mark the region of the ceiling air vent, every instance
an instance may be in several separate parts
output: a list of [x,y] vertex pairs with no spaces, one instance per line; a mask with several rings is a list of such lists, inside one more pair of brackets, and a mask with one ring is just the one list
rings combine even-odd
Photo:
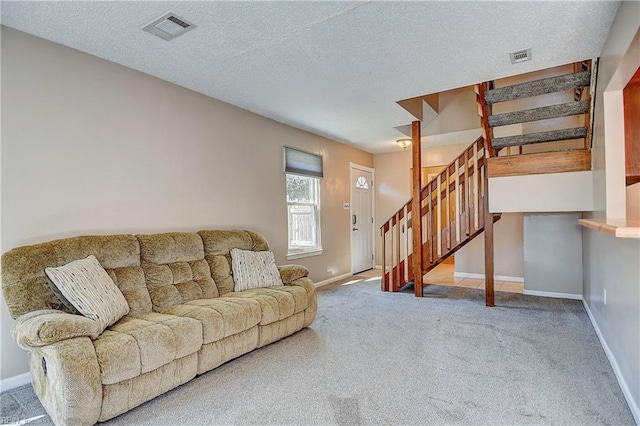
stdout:
[[514,64],[522,62],[531,60],[531,50],[529,47],[529,49],[513,52],[509,54],[511,61],[512,64]]
[[170,12],[155,20],[143,28],[143,30],[159,37],[167,41],[169,41],[190,30],[197,27],[197,26],[179,17],[175,14]]

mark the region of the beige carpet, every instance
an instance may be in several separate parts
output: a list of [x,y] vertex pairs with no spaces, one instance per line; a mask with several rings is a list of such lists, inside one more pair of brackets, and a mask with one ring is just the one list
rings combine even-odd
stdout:
[[[422,300],[407,293],[381,293],[379,279],[367,278],[348,285],[333,285],[319,289],[319,314],[312,327],[226,364],[105,424],[111,425],[316,424],[356,425],[361,424],[527,424],[632,425],[634,420],[581,302],[497,292],[497,308],[485,308],[482,290],[428,285]],[[1,417],[31,418],[43,415],[43,410],[28,386],[1,394]],[[33,424],[51,424],[47,416],[33,420]]]

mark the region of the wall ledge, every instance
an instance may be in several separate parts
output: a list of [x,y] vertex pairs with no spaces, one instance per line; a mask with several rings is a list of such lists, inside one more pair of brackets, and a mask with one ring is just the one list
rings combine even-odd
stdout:
[[608,234],[618,238],[627,238],[640,239],[640,220],[634,219],[621,219],[605,218],[603,219],[579,219],[578,223],[584,227]]

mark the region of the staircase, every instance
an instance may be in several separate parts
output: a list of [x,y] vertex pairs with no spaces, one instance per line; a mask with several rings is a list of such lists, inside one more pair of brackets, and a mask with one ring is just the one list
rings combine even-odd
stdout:
[[[489,177],[494,177],[587,170],[591,170],[591,127],[593,104],[590,90],[583,90],[590,86],[592,81],[591,60],[574,64],[575,73],[537,80],[495,89],[491,81],[476,85],[477,103],[486,145],[489,151],[488,172]],[[516,124],[526,124],[564,117],[576,117],[581,122],[580,126],[528,133],[510,136],[494,137],[494,131],[499,127]],[[563,103],[522,110],[493,114],[493,108],[507,102],[554,94],[559,98],[563,96],[571,100]],[[578,149],[574,146],[569,149],[558,148],[558,142],[583,138],[583,144]],[[525,152],[530,145],[537,145],[529,152]],[[515,162],[511,157],[515,155],[519,156]]]
[[[493,81],[476,85],[477,100],[483,135],[466,148],[435,178],[423,185],[421,181],[421,122],[415,121],[412,126],[413,176],[413,198],[403,205],[381,228],[382,237],[383,267],[381,285],[383,291],[398,291],[409,283],[414,283],[414,293],[418,298],[423,295],[422,277],[483,232],[485,237],[486,306],[494,306],[493,281],[493,223],[500,219],[500,215],[488,212],[488,177],[590,170],[591,121],[592,101],[589,88],[592,80],[591,61],[576,63],[574,73],[499,88],[495,88]],[[580,117],[581,126],[508,136],[494,137],[494,130],[499,127],[571,116]],[[571,101],[528,109],[493,114],[494,106],[500,103],[570,90]],[[584,143],[578,148],[558,150],[557,142],[584,138]],[[535,152],[524,152],[526,146],[536,144]],[[545,151],[544,144],[553,144]]]

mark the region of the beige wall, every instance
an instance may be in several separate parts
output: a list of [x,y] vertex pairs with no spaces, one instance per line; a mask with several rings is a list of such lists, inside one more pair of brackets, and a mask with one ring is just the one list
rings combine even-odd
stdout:
[[[315,282],[350,272],[349,211],[342,208],[342,202],[349,202],[349,162],[372,167],[373,155],[282,124],[116,64],[13,30],[2,27],[2,252],[17,246],[82,234],[143,233],[210,228],[248,228],[264,233],[272,246],[278,263],[286,263],[287,227],[282,146],[286,144],[322,154],[325,166],[321,200],[324,255],[294,261],[308,267]],[[4,378],[27,372],[26,354],[18,349],[9,335],[11,320],[2,301],[1,368],[0,377]]]
[[[607,352],[636,421],[640,422],[640,241],[636,239],[622,239],[584,228],[583,233],[583,265],[584,285],[583,296],[603,341]],[[640,2],[622,1],[602,52],[598,81],[597,100],[594,130],[594,148],[592,153],[594,173],[594,200],[598,212],[584,216],[609,217],[622,217],[625,213],[624,152],[623,124],[620,120],[618,94],[640,64]],[[605,289],[607,302],[603,301]]]
[[[473,86],[468,86],[439,93],[438,100],[438,116],[425,127],[422,132],[423,136],[427,136],[475,129],[480,126],[480,120],[477,114],[476,97]],[[467,145],[474,141],[470,140]]]

